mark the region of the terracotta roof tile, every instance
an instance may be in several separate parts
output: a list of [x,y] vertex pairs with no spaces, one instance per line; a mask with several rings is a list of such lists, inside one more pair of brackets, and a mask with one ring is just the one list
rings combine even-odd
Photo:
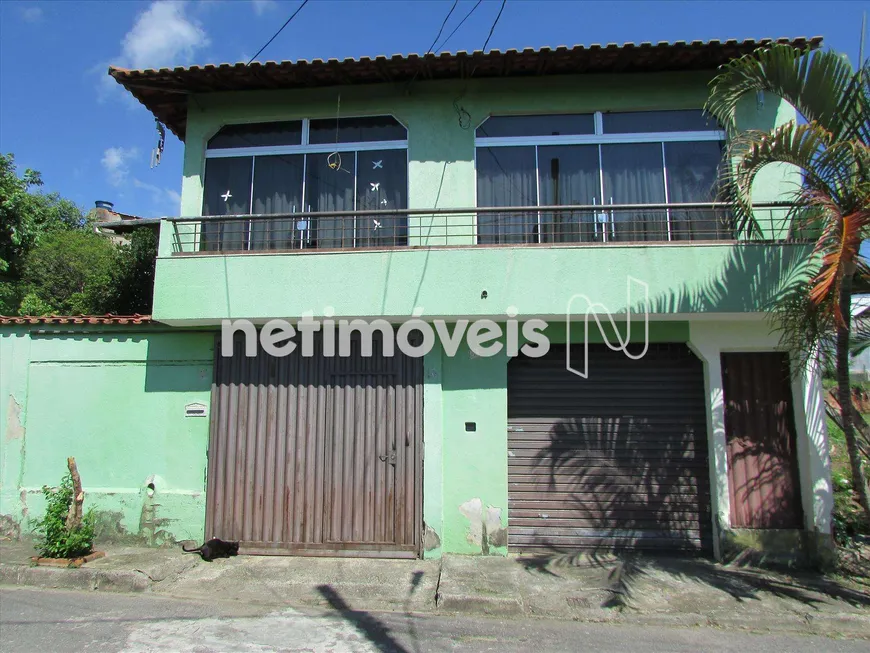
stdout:
[[771,43],[787,44],[800,49],[821,47],[822,37],[794,38],[664,42],[565,46],[468,52],[415,54],[322,60],[274,61],[196,66],[138,70],[110,67],[108,73],[183,141],[186,133],[188,95],[230,91],[284,89],[385,83],[408,84],[413,80],[426,80],[485,78],[594,73],[626,73],[701,70],[714,70],[721,65]]
[[141,325],[153,323],[150,315],[142,315],[136,314],[128,316],[112,315],[106,315],[53,316],[0,316],[0,325],[31,325],[48,324],[71,325]]

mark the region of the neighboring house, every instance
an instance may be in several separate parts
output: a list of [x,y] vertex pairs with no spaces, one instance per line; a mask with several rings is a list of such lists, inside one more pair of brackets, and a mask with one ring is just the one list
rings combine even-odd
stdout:
[[[792,370],[760,310],[804,264],[811,247],[791,238],[781,201],[800,175],[787,167],[771,167],[758,176],[756,198],[763,232],[750,239],[733,231],[724,207],[712,204],[725,135],[700,112],[717,67],[765,42],[712,41],[252,64],[135,71],[112,68],[109,73],[185,143],[181,217],[162,219],[152,320],[142,324],[59,325],[51,321],[10,326],[2,363],[31,380],[3,381],[6,458],[1,512],[19,517],[37,499],[37,488],[60,477],[64,457],[74,453],[93,501],[123,528],[151,536],[239,539],[248,552],[402,556],[616,548],[719,554],[728,533],[745,529],[783,529],[829,543],[832,499],[828,453],[818,371]],[[521,323],[494,356],[437,339],[424,356],[384,356],[385,339],[374,339],[374,355],[327,356],[323,337],[314,338],[314,357],[269,355],[260,345],[246,358],[239,332],[233,357],[221,356],[221,320],[382,319],[397,327],[415,314],[425,323],[491,319],[510,334],[512,319]],[[741,128],[769,129],[795,117],[795,111],[776,97],[751,97],[738,115]],[[516,350],[536,334],[521,327],[531,319],[546,320],[550,352],[534,358]],[[594,302],[610,346],[592,319],[585,359],[583,318],[589,305]],[[630,344],[621,352],[606,310],[622,335],[631,323]],[[794,39],[794,47],[819,47],[821,39]]]
[[113,202],[98,200],[91,212],[97,232],[107,236],[116,244],[122,244],[128,242],[127,235],[139,227],[146,226],[155,230],[159,228],[159,219],[145,218],[115,211]]
[[[870,328],[870,295],[857,295],[852,297],[851,311],[853,332],[859,331],[866,333]],[[857,355],[851,357],[850,372],[853,378],[858,378],[865,381],[870,380],[870,348]]]

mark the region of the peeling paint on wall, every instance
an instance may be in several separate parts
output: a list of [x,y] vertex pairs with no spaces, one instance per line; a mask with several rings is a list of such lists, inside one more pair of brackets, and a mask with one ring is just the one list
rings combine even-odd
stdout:
[[478,498],[473,498],[459,506],[459,512],[469,520],[469,524],[466,537],[468,542],[481,548],[482,554],[489,554],[489,546],[501,547],[506,546],[506,533],[501,522],[502,509],[497,507],[489,506],[484,507],[482,500]]
[[25,438],[25,428],[21,421],[21,405],[16,401],[14,396],[10,393],[8,401],[7,416],[6,422],[5,437],[7,441],[21,439]]
[[425,551],[431,551],[441,547],[441,540],[437,532],[428,525],[424,525],[423,545]]
[[22,519],[27,518],[29,513],[27,506],[27,489],[21,489],[19,494],[20,498],[20,502]]
[[12,540],[18,540],[20,537],[20,526],[12,515],[0,514],[0,538]]

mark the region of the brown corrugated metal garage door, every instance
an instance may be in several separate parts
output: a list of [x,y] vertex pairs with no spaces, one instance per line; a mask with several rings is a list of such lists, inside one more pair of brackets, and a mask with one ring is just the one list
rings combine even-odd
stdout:
[[[565,370],[566,346],[553,346],[545,358],[518,357],[509,364],[508,389],[509,546],[513,551],[600,549],[641,549],[710,553],[712,546],[703,367],[685,344],[651,344],[644,358],[635,361],[602,345],[589,345],[589,379],[583,379]],[[572,348],[573,361],[582,356],[582,345]]]
[[298,349],[287,357],[271,357],[260,350],[254,358],[245,357],[241,340],[236,343],[233,358],[222,358],[218,342],[212,398],[207,495],[206,536],[241,542],[243,553],[267,553],[344,554],[414,558],[418,554],[422,520],[421,467],[422,437],[422,359],[406,357],[397,351],[394,357],[383,357],[380,342],[375,340],[372,357],[361,357],[357,340],[349,357],[324,357],[318,342],[313,357],[300,357]]
[[731,514],[731,525],[740,528],[798,529],[802,527],[803,517],[800,496],[790,369],[787,354],[780,352],[733,352],[721,354],[723,381]]

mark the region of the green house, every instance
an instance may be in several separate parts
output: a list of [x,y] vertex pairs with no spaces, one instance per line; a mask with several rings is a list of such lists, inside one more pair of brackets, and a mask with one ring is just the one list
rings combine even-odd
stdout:
[[[90,497],[121,532],[155,537],[240,539],[243,552],[403,557],[608,549],[675,551],[718,557],[731,534],[787,532],[793,541],[830,541],[832,496],[819,370],[795,369],[764,314],[774,297],[803,273],[811,246],[789,229],[787,200],[801,178],[796,168],[769,166],[756,181],[758,230],[738,232],[716,189],[728,136],[702,110],[716,68],[770,41],[710,41],[243,64],[152,70],[110,69],[109,73],[185,144],[181,215],[161,219],[153,315],[134,324],[108,319],[92,323],[6,321],[2,334],[3,485],[1,510],[13,523],[39,506],[38,488],[60,474],[47,450],[76,455]],[[775,96],[748,97],[738,117],[740,129],[769,129],[795,118],[795,110]],[[819,47],[821,39],[793,39],[794,48]]]

